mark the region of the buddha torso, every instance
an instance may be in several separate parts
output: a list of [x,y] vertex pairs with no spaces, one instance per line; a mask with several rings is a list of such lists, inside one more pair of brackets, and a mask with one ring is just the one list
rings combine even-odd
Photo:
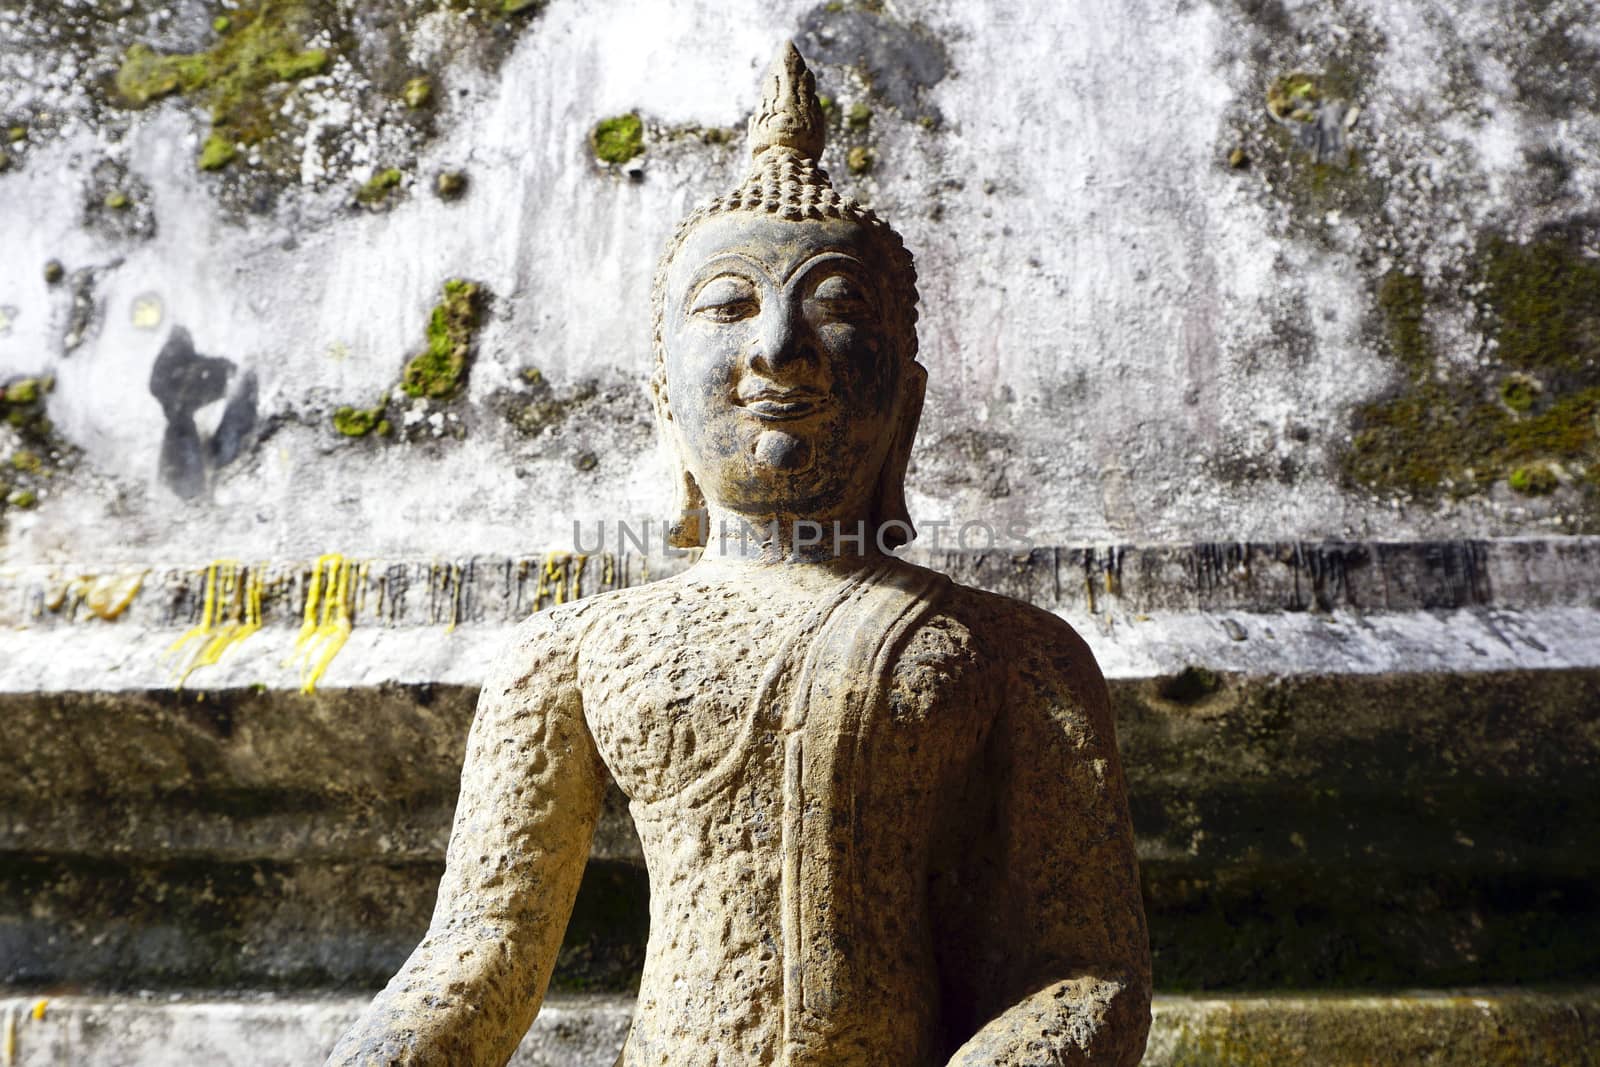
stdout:
[[[800,567],[791,581],[748,582],[725,576],[683,576],[605,598],[584,633],[577,667],[584,712],[601,756],[630,801],[651,876],[651,930],[639,1001],[623,1064],[900,1064],[942,1063],[939,977],[927,882],[939,832],[986,732],[992,700],[982,680],[973,631],[958,619],[964,592],[940,585],[937,604],[929,604],[881,665],[879,710],[861,728],[839,731],[829,719],[831,700],[795,700],[819,613],[849,580],[829,569]],[[849,843],[802,848],[802,825],[819,826],[826,809],[833,810]],[[831,766],[832,788],[801,779],[802,762]],[[802,899],[828,911],[814,925],[797,910]],[[854,627],[848,602],[835,622]]]

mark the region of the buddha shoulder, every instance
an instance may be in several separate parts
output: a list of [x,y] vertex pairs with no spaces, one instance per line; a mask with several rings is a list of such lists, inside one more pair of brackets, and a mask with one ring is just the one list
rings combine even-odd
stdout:
[[945,625],[957,627],[974,652],[988,664],[990,681],[1027,689],[1082,689],[1103,685],[1099,668],[1084,638],[1065,619],[1025,601],[968,586],[954,584],[941,615],[950,621]]
[[486,695],[494,686],[508,692],[524,690],[531,686],[547,686],[561,679],[573,679],[584,633],[596,622],[616,613],[617,604],[606,602],[614,593],[542,609],[530,615],[517,625],[511,638],[497,654],[485,683]]

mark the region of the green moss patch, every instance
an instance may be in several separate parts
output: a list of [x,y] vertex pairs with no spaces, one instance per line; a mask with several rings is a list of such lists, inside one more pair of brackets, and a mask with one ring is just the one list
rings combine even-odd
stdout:
[[1278,119],[1310,123],[1317,119],[1317,106],[1323,98],[1323,92],[1317,80],[1311,75],[1299,70],[1279,77],[1273,81],[1267,92],[1267,105],[1270,112]]
[[1497,358],[1519,370],[1583,374],[1600,368],[1600,259],[1584,252],[1583,227],[1556,227],[1524,244],[1495,234],[1481,245],[1478,279],[1485,289],[1479,315],[1485,332],[1497,342]]
[[403,180],[403,172],[396,168],[387,168],[377,172],[356,191],[356,200],[360,204],[371,207],[383,204],[395,189],[399,187]]
[[1425,322],[1427,295],[1424,284],[1420,278],[1397,269],[1388,272],[1379,284],[1377,302],[1383,317],[1390,352],[1415,376],[1426,373],[1433,363],[1433,343]]
[[596,158],[608,164],[624,164],[644,151],[642,119],[636,114],[630,113],[601,120],[595,125],[590,134],[590,146]]
[[0,388],[0,417],[25,443],[38,449],[48,449],[53,443],[51,439],[52,427],[45,413],[44,397],[54,388],[54,378],[29,378],[15,379]]
[[1559,479],[1551,465],[1547,463],[1537,463],[1531,465],[1514,469],[1508,477],[1508,482],[1513,491],[1532,496],[1547,495],[1559,487]]
[[0,453],[0,517],[8,507],[26,511],[36,506],[40,498],[39,490],[47,484],[59,468],[63,453],[70,451],[55,435],[45,411],[46,396],[54,389],[54,379],[47,377],[28,377],[11,380],[0,386],[0,418],[6,429],[0,436],[0,444],[8,447]]
[[448,399],[457,394],[465,382],[468,364],[480,318],[483,294],[478,284],[454,278],[445,284],[442,301],[432,310],[427,331],[427,348],[407,362],[402,374],[401,388],[408,396]]
[[140,43],[130,46],[113,80],[118,95],[127,106],[140,107],[175,92],[200,99],[210,108],[212,130],[202,150],[200,166],[213,171],[224,166],[234,157],[215,146],[219,143],[253,145],[272,134],[275,113],[281,102],[284,85],[327,71],[331,57],[326,50],[305,47],[314,24],[307,4],[298,0],[268,1],[257,7],[242,9],[212,24],[220,38],[210,50],[196,53],[161,54]]
[[1542,390],[1536,380],[1521,374],[1512,374],[1502,381],[1499,390],[1500,399],[1513,412],[1524,413],[1532,408]]
[[236,145],[226,136],[217,132],[212,132],[204,141],[198,161],[199,168],[208,171],[220,170],[232,161],[237,155]]
[[420,76],[408,80],[402,91],[402,97],[407,106],[412,109],[420,109],[428,105],[433,97],[433,86],[431,80],[425,76]]
[[381,436],[388,436],[392,431],[391,425],[385,417],[389,397],[387,393],[372,408],[358,408],[351,406],[342,406],[335,411],[332,420],[335,430],[343,436],[352,437],[363,437],[375,431]]
[[[399,387],[407,396],[435,401],[447,401],[459,395],[466,381],[470,362],[488,293],[478,283],[452,278],[444,284],[441,301],[431,310],[426,333],[427,348],[408,359],[403,368]],[[387,438],[397,429],[388,416],[390,394],[386,392],[373,407],[341,406],[333,412],[331,419],[334,430],[345,437],[362,438],[373,434]]]
[[449,201],[457,200],[466,193],[469,182],[467,175],[461,171],[446,171],[438,175],[435,186],[436,193],[441,199]]
[[1386,349],[1406,369],[1409,380],[1385,396],[1357,409],[1352,442],[1341,460],[1343,475],[1351,484],[1419,499],[1477,494],[1502,481],[1524,496],[1546,496],[1563,488],[1562,468],[1583,495],[1577,520],[1580,529],[1600,528],[1600,260],[1583,251],[1589,226],[1576,222],[1551,228],[1523,243],[1495,234],[1482,239],[1470,280],[1479,328],[1492,343],[1487,372],[1470,372],[1441,365],[1425,317],[1436,296],[1415,276],[1396,269],[1383,278],[1375,294]]

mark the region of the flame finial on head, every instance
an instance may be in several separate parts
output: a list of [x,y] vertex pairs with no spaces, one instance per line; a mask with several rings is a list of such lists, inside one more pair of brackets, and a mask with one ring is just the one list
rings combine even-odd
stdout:
[[762,99],[748,125],[749,150],[753,159],[772,146],[788,148],[813,161],[820,157],[825,143],[825,127],[822,109],[815,90],[815,78],[792,42],[784,43],[765,75]]

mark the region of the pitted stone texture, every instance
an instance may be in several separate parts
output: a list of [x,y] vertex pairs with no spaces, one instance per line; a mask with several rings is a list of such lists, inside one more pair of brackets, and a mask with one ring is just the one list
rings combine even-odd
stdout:
[[[818,605],[866,594],[871,584],[847,567],[791,568],[784,581],[732,585],[691,572],[638,590],[623,590],[534,617],[503,675],[538,691],[488,686],[476,742],[469,761],[451,863],[430,934],[357,1033],[389,1032],[391,1045],[342,1045],[335,1062],[362,1062],[378,1051],[427,1064],[447,1050],[461,1062],[496,1062],[516,1036],[491,1004],[463,1015],[463,996],[486,977],[476,961],[495,936],[512,939],[494,979],[535,1004],[549,973],[521,943],[545,945],[562,918],[552,905],[505,923],[502,899],[566,900],[572,872],[554,853],[512,846],[513,862],[465,832],[578,840],[594,823],[597,800],[555,805],[550,767],[591,767],[602,758],[632,803],[652,881],[651,938],[626,1064],[782,1063],[785,985],[785,878],[793,863],[823,863],[803,892],[838,902],[827,922],[849,923],[851,941],[798,949],[850,994],[828,1003],[826,1062],[940,1064],[972,1037],[956,1063],[990,1063],[1033,1047],[1041,1026],[1084,1050],[1138,1047],[1149,980],[1138,888],[1105,688],[1084,644],[1054,615],[958,586],[926,609],[885,664],[879,717],[839,744],[857,749],[832,780],[837,791],[805,795],[804,824],[841,802],[854,812],[846,833],[819,858],[784,842],[790,792],[786,746],[805,732],[784,725],[800,706],[821,717],[828,703],[762,684],[788,670],[817,635]],[[540,716],[523,719],[496,709],[507,699],[539,702]],[[882,582],[932,575],[894,562]],[[737,637],[761,620],[766,653]],[[540,831],[516,830],[517,818],[543,818]],[[871,621],[846,614],[840,633]]]
[[[1126,795],[1105,681],[1085,642],[1060,618],[885,554],[910,536],[903,483],[921,412],[927,372],[915,360],[915,274],[897,234],[871,217],[775,214],[767,201],[692,214],[657,273],[658,375],[651,381],[659,427],[673,450],[677,507],[669,540],[709,550],[690,570],[646,589],[621,589],[532,617],[484,690],[468,751],[446,871],[427,938],[330,1057],[330,1064],[504,1064],[540,1007],[600,809],[605,769],[629,799],[651,881],[651,925],[638,1002],[621,1067],[1017,1067],[1043,1061],[1132,1067],[1142,1054],[1149,1025],[1150,956]],[[750,176],[820,151],[821,110],[793,45],[781,48],[751,140]]]
[[[1483,1067],[1487,1064],[1552,1064],[1593,1067],[1600,1028],[1600,992],[1590,989],[1549,992],[1484,989],[1401,995],[1156,996],[1146,1067],[1253,1067],[1302,1062],[1313,1052],[1320,1067]],[[168,1067],[181,1062],[221,1067],[296,1067],[316,1061],[362,1006],[356,998],[229,1000],[154,998],[48,997],[42,1020],[29,1016],[39,997],[16,996],[0,1001],[0,1027],[8,1015],[16,1021],[16,1067],[55,1067],[63,1063],[91,1063],[108,1067]],[[613,1067],[629,1023],[632,1001],[619,997],[553,997],[510,1061],[510,1067]]]

